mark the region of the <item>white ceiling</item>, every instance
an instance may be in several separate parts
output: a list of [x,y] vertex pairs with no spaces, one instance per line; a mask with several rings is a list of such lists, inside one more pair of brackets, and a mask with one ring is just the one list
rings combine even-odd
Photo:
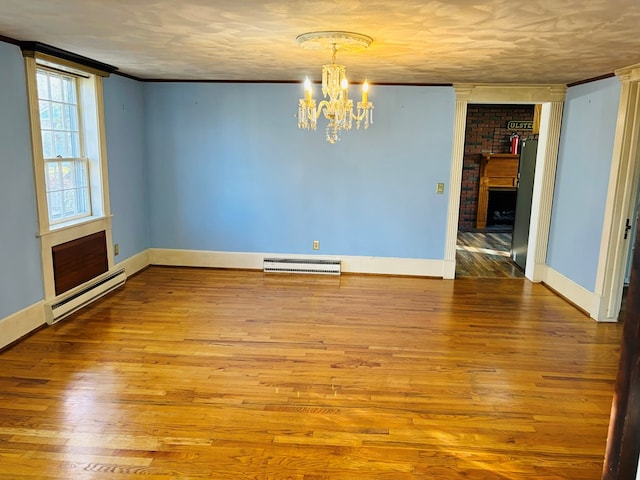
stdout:
[[366,51],[338,53],[337,61],[346,65],[349,78],[357,82],[366,77],[373,83],[395,83],[410,84],[468,82],[499,83],[571,83],[610,73],[615,69],[640,62],[640,0],[402,0],[398,1],[360,0],[281,1],[271,0],[0,0],[0,34],[15,40],[38,41],[118,67],[121,72],[145,79],[298,81],[307,76],[319,81],[320,66],[330,61],[329,54],[300,48],[295,39],[299,34],[319,30],[343,30],[366,34],[374,39]]

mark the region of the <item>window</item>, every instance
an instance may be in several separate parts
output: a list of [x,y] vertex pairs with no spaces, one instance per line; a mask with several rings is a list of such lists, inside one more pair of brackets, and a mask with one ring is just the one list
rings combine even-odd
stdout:
[[27,87],[31,116],[31,133],[34,168],[34,176],[38,213],[39,235],[44,236],[72,228],[84,228],[83,233],[100,228],[110,228],[110,217],[102,81],[115,68],[36,42],[23,42],[22,49],[25,60]]
[[91,215],[88,160],[84,155],[81,139],[81,127],[77,79],[74,75],[38,68],[36,72],[41,136],[44,165],[44,177],[49,221],[51,225]]
[[[107,246],[112,245],[112,222],[110,213],[102,80],[114,71],[114,67],[38,42],[21,42],[25,65],[31,127],[32,155],[36,200],[45,300],[52,301],[59,295],[54,272],[54,248],[77,239],[100,233],[105,235]],[[112,269],[114,260],[111,248],[107,248],[108,269]]]

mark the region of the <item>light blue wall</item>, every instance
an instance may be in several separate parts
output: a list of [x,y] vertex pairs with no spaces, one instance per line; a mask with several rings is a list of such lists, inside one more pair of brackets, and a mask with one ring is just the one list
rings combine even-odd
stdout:
[[150,83],[145,85],[145,123],[149,169],[151,247],[239,252],[312,253],[312,240],[321,241],[320,254],[443,259],[448,196],[435,194],[436,182],[449,182],[455,102],[453,88],[372,86],[369,99],[375,103],[374,124],[367,132],[353,130],[344,134],[342,141],[332,146],[324,140],[324,121],[315,133],[298,129],[295,115],[302,90],[299,85],[253,84]]
[[568,88],[564,109],[547,257],[547,265],[589,291],[594,292],[610,169],[621,85],[616,77]]
[[105,126],[106,132],[111,209],[113,216],[113,242],[119,244],[120,254],[114,258],[117,263],[149,248],[147,179],[144,144],[144,84],[117,75],[113,75],[104,80]]
[[20,49],[16,46],[0,42],[0,160],[2,174],[0,176],[0,239],[0,319],[25,308],[43,299],[44,295],[39,242],[36,235],[38,230],[33,174],[33,170],[24,63]]

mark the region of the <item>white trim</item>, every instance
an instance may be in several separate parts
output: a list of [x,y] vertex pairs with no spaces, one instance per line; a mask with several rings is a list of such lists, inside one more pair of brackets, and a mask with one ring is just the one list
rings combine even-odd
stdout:
[[453,260],[445,259],[443,262],[443,279],[454,279],[455,277],[456,263],[455,257]]
[[542,282],[545,266],[551,220],[551,216],[558,156],[563,107],[563,102],[551,102],[542,104],[540,124],[541,131],[548,133],[540,137],[536,159],[529,237],[525,277],[534,282]]
[[543,283],[547,285],[579,308],[588,313],[590,317],[600,322],[609,321],[616,321],[614,320],[601,320],[596,317],[600,299],[596,294],[591,292],[563,275],[555,270],[547,266],[544,270],[543,279]]
[[[39,302],[0,320],[0,349],[21,338],[46,323],[46,309],[47,303],[43,300]],[[149,265],[149,251],[145,250],[121,262],[115,266],[113,270],[125,269],[125,273],[127,277],[131,276]]]
[[[277,255],[270,254],[227,252],[193,250],[171,249],[162,249],[152,248],[148,250],[149,254],[149,263],[152,265],[175,266],[201,267],[220,268],[251,269],[262,270],[263,266],[262,263],[264,256],[272,257]],[[287,258],[292,258],[284,255],[278,255],[278,257]],[[308,258],[301,254],[300,258]]]
[[[94,78],[94,89],[96,114],[97,118],[99,150],[100,170],[100,193],[102,197],[102,214],[107,217],[111,216],[110,196],[108,168],[108,159],[106,147],[107,143],[106,136],[104,104],[103,83],[103,75],[97,75],[92,78]],[[113,259],[110,255],[110,265],[113,265]]]
[[341,257],[342,263],[342,271],[349,273],[379,274],[384,275],[404,275],[443,278],[444,269],[444,260],[419,259],[384,257],[368,257],[348,256],[346,257]]
[[49,231],[49,223],[47,203],[45,187],[46,182],[44,168],[42,168],[43,150],[40,123],[40,118],[37,85],[37,66],[35,58],[31,57],[24,57],[25,64],[29,109],[30,126],[33,168],[38,218],[39,231]]
[[566,91],[566,86],[559,84],[552,84],[546,85],[532,84],[528,85],[524,84],[454,84],[458,99],[471,103],[496,103],[535,104],[551,102],[564,102]]
[[341,260],[341,272],[352,273],[421,276],[443,278],[444,262],[440,260],[379,257],[341,256],[324,256],[297,254],[207,251],[195,250],[162,249],[151,248],[149,252],[149,264],[154,265],[202,267],[262,270],[264,257],[312,259]]
[[150,265],[149,258],[149,250],[145,250],[128,258],[118,263],[114,266],[114,270],[118,270],[124,268],[127,278],[142,270]]
[[631,247],[629,238],[624,240],[626,218],[631,218],[635,207],[636,194],[638,187],[638,170],[640,166],[639,130],[640,120],[640,63],[615,72],[621,82],[621,89],[608,188],[606,201],[595,288],[595,292],[600,298],[599,309],[596,316],[601,321],[613,321],[618,318],[620,309],[628,257]]
[[457,98],[454,125],[454,133],[452,153],[449,196],[448,203],[446,239],[445,242],[445,257],[444,278],[449,279],[455,278],[457,233],[458,229],[461,189],[467,114],[467,102],[464,98],[470,94],[470,90],[456,88],[456,96],[464,99]]
[[111,230],[112,226],[112,217],[100,217],[78,224],[73,227],[51,231],[48,234],[41,237],[43,243],[47,243],[51,246],[57,245],[63,243],[95,233],[104,230]]
[[[89,226],[96,222],[102,222],[103,225],[105,221],[111,222],[113,215],[107,216],[96,216],[84,217],[71,222],[68,222],[63,225],[55,226],[49,230],[40,232],[36,235],[39,237],[45,237],[49,235],[66,235],[59,233],[67,230],[72,230],[79,231],[76,229],[82,229],[90,231],[93,227]],[[74,234],[71,234],[70,239],[76,238]]]
[[46,324],[45,315],[45,302],[41,301],[0,320],[0,348],[3,348],[23,337],[42,325]]

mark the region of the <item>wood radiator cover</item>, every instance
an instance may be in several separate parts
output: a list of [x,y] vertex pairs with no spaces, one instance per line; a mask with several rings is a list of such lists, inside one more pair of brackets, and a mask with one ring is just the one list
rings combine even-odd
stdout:
[[52,247],[53,268],[56,297],[61,294],[98,276],[108,271],[108,262],[106,236],[105,230],[61,244]]

